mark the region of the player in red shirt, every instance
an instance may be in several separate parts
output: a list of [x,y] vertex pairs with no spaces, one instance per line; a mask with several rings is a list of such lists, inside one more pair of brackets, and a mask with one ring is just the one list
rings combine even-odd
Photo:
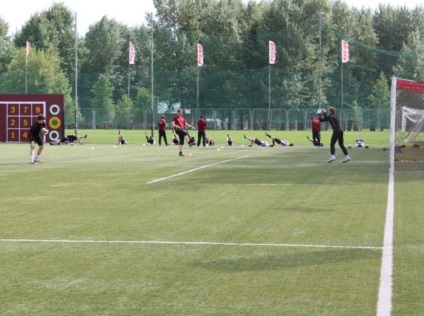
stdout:
[[[321,127],[319,119],[315,118],[317,117],[312,116],[311,118],[312,122],[312,136],[313,144],[315,147],[319,147],[321,146],[320,131],[320,127]],[[322,114],[318,114],[318,117],[322,116],[320,115]]]
[[175,132],[179,137],[179,156],[184,156],[182,152],[182,150],[184,143],[184,139],[186,138],[190,145],[190,139],[185,127],[189,127],[195,130],[195,127],[194,127],[186,122],[186,121],[182,116],[182,109],[178,109],[177,112],[176,116],[174,116],[171,123],[174,128]]
[[200,116],[200,118],[197,122],[198,136],[197,145],[199,148],[201,139],[202,139],[202,143],[205,148],[206,144],[206,139],[205,141],[206,134],[205,134],[207,123],[203,116]]
[[166,132],[166,121],[164,116],[161,116],[160,120],[158,121],[159,139],[159,145],[161,145],[161,141],[163,137],[166,146],[168,146]]

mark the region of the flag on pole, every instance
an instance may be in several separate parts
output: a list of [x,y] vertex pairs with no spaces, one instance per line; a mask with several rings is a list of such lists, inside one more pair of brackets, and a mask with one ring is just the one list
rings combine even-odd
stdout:
[[134,46],[131,41],[129,44],[129,64],[134,64],[135,60],[135,50]]
[[204,63],[203,46],[201,44],[197,44],[197,65],[199,66],[203,66],[204,64]]
[[275,64],[276,60],[276,46],[274,42],[273,41],[269,41],[269,64]]
[[342,57],[342,63],[347,63],[349,60],[349,45],[347,41],[343,40],[341,41]]
[[28,63],[28,57],[31,51],[31,46],[30,42],[26,41],[26,63]]

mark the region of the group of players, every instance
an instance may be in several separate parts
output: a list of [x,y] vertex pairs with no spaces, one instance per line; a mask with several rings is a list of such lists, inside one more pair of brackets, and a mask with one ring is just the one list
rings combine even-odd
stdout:
[[[351,159],[344,144],[344,133],[341,127],[334,107],[329,107],[328,112],[323,108],[317,111],[317,115],[312,117],[312,139],[307,137],[314,147],[323,147],[320,137],[320,122],[329,122],[332,128],[333,132],[330,143],[330,157],[328,161],[330,163],[336,160],[335,153],[335,144],[338,143],[344,155],[342,162],[346,163]],[[179,156],[184,157],[183,147],[186,140],[190,147],[197,144],[193,136],[192,138],[186,128],[196,129],[194,126],[189,124],[182,115],[182,109],[178,109],[171,122],[173,129],[173,134],[172,143],[179,146]],[[39,162],[39,157],[43,151],[42,130],[46,133],[45,126],[45,115],[39,114],[37,119],[31,126],[29,133],[30,148],[30,163],[33,164]],[[255,137],[249,137],[244,134],[244,138],[250,141],[250,148],[254,144],[264,147],[287,146],[293,146],[293,143],[278,138],[271,135],[266,132],[265,135],[271,139],[271,143],[259,139]],[[204,147],[211,146],[215,144],[214,140],[206,135],[206,129],[207,123],[202,115],[197,122],[197,129],[198,133],[197,146],[203,145]],[[162,139],[167,147],[168,145],[166,134],[166,128],[167,124],[163,115],[158,122],[159,138],[159,145],[162,145]],[[51,144],[52,145],[58,145],[62,143],[72,143],[75,141],[81,142],[81,138],[76,133]],[[360,135],[356,140],[356,147],[362,147],[369,148],[363,141]],[[146,140],[150,146],[157,143],[153,137],[145,133]],[[123,145],[128,144],[119,130],[118,135],[118,144]],[[233,141],[228,133],[227,136],[226,144],[232,147]],[[35,155],[35,143],[39,146]],[[83,138],[87,138],[86,134]]]

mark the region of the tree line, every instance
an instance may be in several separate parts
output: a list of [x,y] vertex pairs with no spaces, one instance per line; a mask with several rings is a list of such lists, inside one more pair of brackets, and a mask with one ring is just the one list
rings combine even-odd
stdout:
[[[75,16],[65,5],[56,3],[47,10],[33,14],[16,34],[8,36],[8,24],[0,14],[0,93],[24,93],[26,75],[28,93],[62,93],[66,95],[67,113],[72,113],[75,105],[75,82],[77,78],[78,106],[87,109],[100,109],[110,117],[130,111],[136,113],[151,106],[151,41],[153,32],[154,106],[160,105],[162,111],[172,111],[174,104],[186,108],[268,108],[301,109],[332,105],[337,107],[382,109],[390,107],[389,81],[392,75],[413,80],[424,81],[424,43],[421,36],[424,32],[424,9],[421,5],[413,9],[380,4],[376,10],[351,8],[342,1],[316,0],[276,0],[244,3],[240,0],[153,0],[157,13],[153,18],[146,14],[146,24],[136,27],[129,27],[105,16],[91,26],[85,35],[77,38],[78,70],[75,69]],[[272,41],[276,44],[277,62],[270,66],[268,56],[268,41]],[[349,62],[341,64],[341,39],[349,43]],[[204,51],[204,67],[197,66],[197,44],[202,44]],[[130,41],[134,45],[136,53],[135,64],[129,66],[128,53]],[[31,53],[26,57],[26,42],[32,43]],[[69,114],[66,120],[73,120]]]

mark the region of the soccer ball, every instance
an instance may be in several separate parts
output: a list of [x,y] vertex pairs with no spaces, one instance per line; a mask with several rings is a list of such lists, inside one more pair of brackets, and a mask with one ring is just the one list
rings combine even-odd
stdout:
[[348,146],[348,149],[351,149],[352,147],[352,145],[350,143]]
[[47,135],[49,133],[49,129],[48,131],[47,129],[43,127],[41,130],[41,132],[43,135]]
[[316,115],[322,115],[323,113],[322,108],[320,108],[316,111]]

